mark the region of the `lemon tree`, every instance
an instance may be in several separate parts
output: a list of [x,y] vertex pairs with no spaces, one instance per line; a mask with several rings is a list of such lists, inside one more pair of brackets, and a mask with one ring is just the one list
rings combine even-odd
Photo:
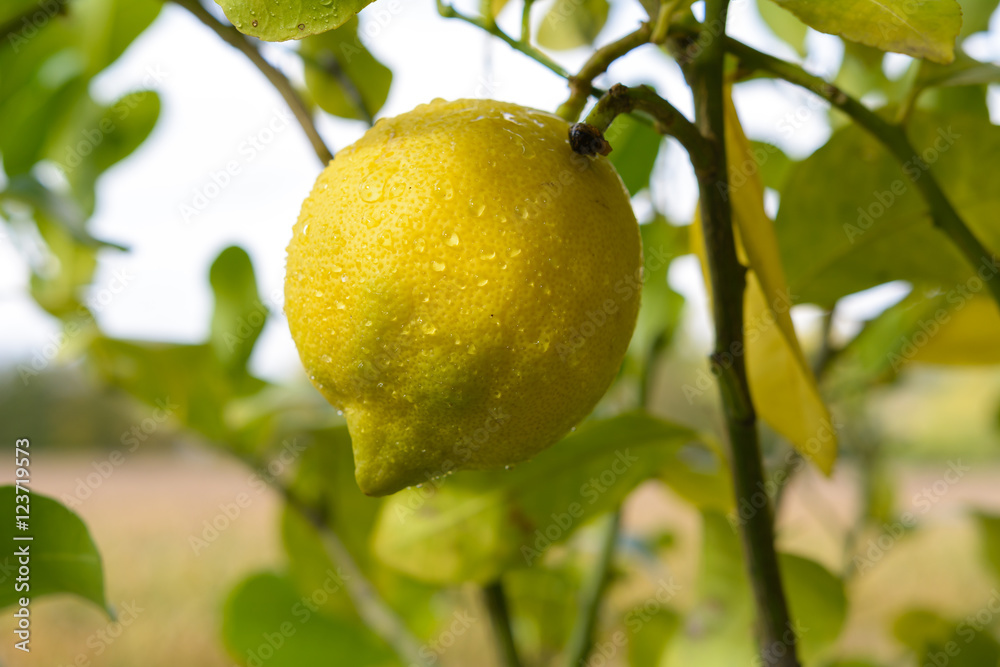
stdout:
[[[70,607],[61,629],[88,623],[78,647],[70,630],[51,643],[32,640],[39,664],[191,664],[272,667],[463,665],[871,667],[927,664],[976,667],[1000,662],[1000,623],[990,591],[1000,572],[1000,519],[984,509],[927,516],[996,446],[995,370],[1000,338],[996,99],[1000,67],[987,59],[996,0],[754,0],[633,0],[432,2],[438,16],[405,27],[442,43],[470,28],[558,77],[558,100],[518,89],[523,106],[498,99],[436,99],[449,62],[416,87],[385,56],[404,48],[391,37],[417,10],[396,0],[174,0],[167,11],[155,0],[17,0],[0,6],[0,242],[24,260],[23,292],[62,331],[9,370],[13,390],[0,382],[0,424],[15,426],[16,485],[3,487],[8,516],[33,506],[30,592],[19,562],[0,560],[9,627],[19,639],[65,612],[55,596],[37,616],[26,594],[72,593],[109,617],[95,621]],[[203,340],[123,340],[106,330],[99,280],[110,256],[129,249],[95,232],[118,164],[171,124],[160,123],[162,79],[156,67],[116,100],[102,95],[143,48],[129,48],[155,20],[185,41],[206,26],[273,85],[318,159],[299,188],[310,195],[273,224],[289,237],[283,294],[262,295],[251,256],[238,245],[222,249],[205,272],[214,303]],[[204,445],[247,464],[246,486],[175,543],[197,555],[226,548],[223,534],[257,498],[280,499],[276,531],[282,554],[262,571],[234,574],[219,608],[219,656],[203,650],[205,638],[163,651],[100,639],[132,623],[116,606],[121,555],[81,506],[126,477],[133,452],[178,441]],[[66,439],[116,442],[60,495],[34,495],[34,473],[56,488],[35,451]],[[733,37],[732,24],[756,10],[777,42],[831,74],[822,78]],[[292,340],[301,360],[288,382],[257,377],[257,341],[276,335]],[[915,456],[941,473],[914,497],[898,467]],[[861,319],[849,313],[873,287],[906,294]],[[240,170],[221,172],[190,157],[221,200]],[[219,575],[190,557],[169,569],[188,582]],[[777,101],[768,114],[745,101],[765,92]],[[176,188],[177,174],[154,173],[158,188]],[[10,523],[7,538],[19,546],[26,529]],[[919,590],[893,576],[920,571]],[[912,388],[937,391],[927,410]],[[886,405],[904,405],[905,418],[886,418]],[[689,90],[663,84],[681,73]]]

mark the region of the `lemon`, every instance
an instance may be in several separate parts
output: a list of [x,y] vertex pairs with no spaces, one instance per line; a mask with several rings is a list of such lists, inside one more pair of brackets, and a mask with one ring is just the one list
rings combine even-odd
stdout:
[[463,469],[497,468],[522,461],[554,443],[593,409],[616,375],[634,328],[640,299],[642,259],[639,229],[624,186],[607,158],[576,156],[567,142],[569,123],[543,112],[491,100],[436,101],[394,118],[381,120],[356,143],[340,152],[321,174],[304,203],[288,249],[285,307],[292,336],[311,381],[332,404],[343,410],[352,438],[358,486],[368,495],[383,495]]

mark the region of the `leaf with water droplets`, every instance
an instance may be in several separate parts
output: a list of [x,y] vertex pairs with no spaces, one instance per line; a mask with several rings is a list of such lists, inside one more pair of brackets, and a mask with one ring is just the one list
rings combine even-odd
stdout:
[[230,22],[245,34],[267,41],[282,41],[302,38],[332,30],[346,23],[373,0],[291,0],[280,3],[272,3],[267,0],[216,0],[217,4],[222,8]]

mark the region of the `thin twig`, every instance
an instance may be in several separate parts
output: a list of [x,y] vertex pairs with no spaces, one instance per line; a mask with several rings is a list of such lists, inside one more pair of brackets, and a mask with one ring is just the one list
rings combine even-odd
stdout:
[[520,41],[526,44],[530,44],[530,40],[531,36],[530,32],[531,24],[530,16],[534,0],[524,0],[522,12],[521,23]]
[[619,533],[621,518],[621,511],[620,507],[609,516],[603,529],[598,557],[591,570],[582,592],[576,619],[568,646],[564,663],[565,667],[577,667],[585,662],[593,648],[594,632],[610,574],[615,548]]
[[221,23],[204,8],[198,0],[172,0],[177,4],[190,12],[229,44],[244,54],[265,76],[281,95],[303,129],[320,161],[325,165],[333,158],[333,153],[325,144],[316,127],[311,114],[289,80],[265,59],[254,45],[250,43],[246,37],[235,28]]
[[484,603],[487,608],[496,641],[496,647],[498,660],[501,667],[520,667],[521,664],[513,637],[510,621],[510,615],[506,597],[501,581],[499,579],[483,587],[482,592]]
[[343,542],[328,524],[325,517],[286,486],[275,480],[272,484],[283,496],[288,504],[303,516],[319,533],[330,558],[344,573],[344,587],[365,624],[392,647],[405,664],[424,664],[425,660],[419,643],[411,634],[402,621],[368,581]]
[[[698,128],[677,109],[648,86],[627,87],[621,84],[616,84],[600,98],[585,120],[585,124],[597,132],[603,134],[619,114],[641,111],[653,117],[655,121],[654,129],[658,132],[676,138],[687,150],[693,163],[697,167],[708,168],[711,147],[701,134]],[[575,146],[576,152],[586,152]]]
[[[811,91],[845,113],[874,136],[903,164],[916,164],[923,167],[922,176],[916,180],[916,186],[923,196],[935,225],[952,240],[974,270],[996,259],[995,253],[984,246],[953,207],[931,170],[931,165],[926,164],[912,146],[903,127],[889,122],[835,86],[791,63],[758,51],[727,36],[724,41],[726,50],[736,56],[744,65],[757,70],[766,71],[782,79]],[[986,281],[994,299],[1000,307],[1000,280]]]
[[[724,114],[724,40],[712,39],[695,58],[682,65],[694,95],[697,127],[711,147],[710,155],[713,164],[707,167],[695,165],[700,191],[700,209],[712,294],[715,346],[711,359],[713,371],[719,381],[729,438],[736,503],[747,502],[757,492],[764,479],[755,412],[748,384],[744,355],[731,352],[744,349],[744,295],[746,283],[745,268],[737,258],[730,199],[726,196],[728,184]],[[775,550],[771,508],[766,506],[741,523],[740,530],[746,563],[756,603],[759,655],[764,665],[780,667],[798,667],[795,641]],[[725,29],[729,0],[706,0],[706,23]]]
[[582,112],[588,98],[593,90],[593,80],[605,72],[614,61],[640,46],[649,43],[652,33],[652,29],[649,23],[643,23],[638,29],[611,43],[594,51],[577,75],[569,77],[570,93],[569,99],[558,109],[557,114],[570,122],[575,122]]
[[516,50],[528,56],[559,76],[568,79],[570,75],[564,68],[529,43],[523,39],[519,40],[512,37],[498,27],[492,17],[488,20],[484,17],[476,17],[464,15],[443,0],[436,0],[437,8],[440,15],[445,18],[453,18],[463,21],[479,28],[499,38]]

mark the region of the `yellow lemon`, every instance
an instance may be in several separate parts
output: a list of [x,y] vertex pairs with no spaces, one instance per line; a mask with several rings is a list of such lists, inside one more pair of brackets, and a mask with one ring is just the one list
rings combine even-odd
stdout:
[[634,328],[640,299],[642,259],[639,229],[622,182],[607,158],[577,156],[568,144],[569,123],[547,113],[491,100],[436,101],[399,116],[382,120],[327,165],[303,205],[288,250],[285,306],[291,332],[311,381],[333,405],[343,409],[353,443],[357,483],[365,494],[382,495],[462,469],[496,468],[522,461],[554,443],[591,411],[616,376]]

